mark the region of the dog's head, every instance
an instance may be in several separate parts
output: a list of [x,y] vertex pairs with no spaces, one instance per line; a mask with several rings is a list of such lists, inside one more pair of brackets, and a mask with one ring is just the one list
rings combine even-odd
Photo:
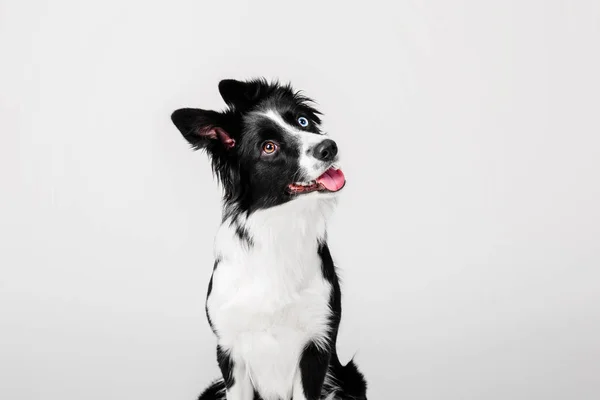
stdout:
[[318,198],[330,197],[345,186],[344,173],[335,165],[338,160],[338,146],[320,130],[320,113],[313,107],[310,99],[294,91],[290,86],[258,80],[243,82],[232,80],[224,80],[219,83],[219,91],[228,107],[224,112],[186,108],[175,111],[171,119],[194,149],[205,149],[212,161],[213,170],[222,183],[226,203],[234,205],[241,210],[250,212],[279,205],[300,198]]

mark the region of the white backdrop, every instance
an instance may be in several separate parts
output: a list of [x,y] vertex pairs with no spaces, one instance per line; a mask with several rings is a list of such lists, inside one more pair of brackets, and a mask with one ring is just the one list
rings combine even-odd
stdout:
[[370,383],[370,399],[579,399],[600,399],[600,3],[596,1],[399,1],[395,2],[161,1],[0,1],[0,398],[8,400],[193,399],[217,373],[213,336],[204,316],[205,292],[212,268],[212,240],[219,222],[219,194],[203,154],[192,152],[168,118],[174,109],[185,106],[223,108],[216,86],[220,79],[262,76],[290,81],[320,102],[327,131],[338,141],[349,182],[330,230],[331,248],[343,276],[344,312],[339,347],[343,362],[354,356]]

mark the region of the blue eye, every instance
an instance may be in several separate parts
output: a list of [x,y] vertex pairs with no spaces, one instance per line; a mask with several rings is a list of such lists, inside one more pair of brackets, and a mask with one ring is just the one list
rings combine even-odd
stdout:
[[299,117],[297,121],[301,127],[307,127],[309,124],[309,122],[307,118],[303,117]]

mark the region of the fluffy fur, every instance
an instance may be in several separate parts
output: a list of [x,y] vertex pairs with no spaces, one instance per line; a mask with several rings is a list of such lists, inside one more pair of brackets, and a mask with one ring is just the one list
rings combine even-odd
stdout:
[[215,174],[223,186],[223,219],[215,240],[215,261],[206,301],[206,311],[209,322],[218,339],[217,360],[223,375],[200,395],[200,400],[226,399],[231,400],[319,400],[366,399],[366,382],[354,363],[341,365],[336,352],[336,341],[341,315],[341,295],[338,277],[327,243],[327,221],[335,206],[335,197],[345,181],[337,165],[337,145],[320,130],[320,117],[311,100],[285,85],[258,80],[245,82],[226,80],[219,83],[219,90],[228,108],[221,112],[188,108],[175,111],[171,119],[194,149],[203,149],[209,154]]

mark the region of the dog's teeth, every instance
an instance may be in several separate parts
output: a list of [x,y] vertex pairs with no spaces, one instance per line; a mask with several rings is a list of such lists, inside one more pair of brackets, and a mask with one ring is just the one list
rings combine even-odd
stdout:
[[293,183],[294,186],[309,187],[314,186],[316,183],[316,181],[312,181],[308,182],[297,182]]

